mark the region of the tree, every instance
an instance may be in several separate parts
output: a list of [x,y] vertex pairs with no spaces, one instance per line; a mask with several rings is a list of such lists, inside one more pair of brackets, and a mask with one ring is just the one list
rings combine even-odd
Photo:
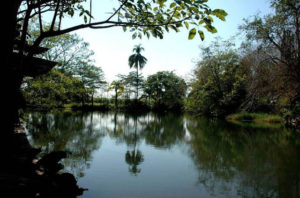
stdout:
[[250,20],[245,20],[245,24],[241,26],[241,29],[246,32],[248,40],[255,42],[256,46],[260,53],[264,54],[263,62],[267,61],[272,63],[273,65],[272,71],[273,79],[272,83],[276,84],[277,97],[284,97],[288,100],[290,104],[294,104],[299,103],[300,87],[300,4],[298,0],[271,0],[271,6],[274,10],[274,13],[263,17],[257,16]]
[[234,112],[244,100],[246,92],[245,87],[245,80],[247,73],[239,64],[240,58],[236,51],[232,47],[232,43],[228,42],[223,42],[215,41],[210,47],[202,48],[202,60],[197,63],[197,67],[195,71],[195,78],[192,84],[192,89],[188,96],[186,106],[187,110],[197,114],[204,114],[204,115],[221,117]]
[[55,69],[53,69],[48,73],[40,76],[34,79],[27,79],[24,84],[22,88],[23,93],[26,100],[27,104],[45,108],[57,107],[61,107],[65,104],[82,100],[85,95],[86,91],[83,83],[77,78],[72,77],[61,72]]
[[71,74],[73,74],[74,77],[78,77],[80,79],[84,86],[86,91],[86,95],[91,95],[92,105],[93,107],[94,99],[94,95],[97,89],[101,88],[106,82],[104,80],[104,74],[101,68],[93,65],[91,65],[84,61],[80,61],[80,62],[74,70]]
[[120,81],[113,81],[110,85],[109,89],[108,89],[109,91],[113,89],[115,93],[115,108],[118,109],[118,96],[122,94],[124,90],[124,84]]
[[144,49],[143,46],[142,48],[140,43],[139,45],[136,45],[133,49],[134,54],[133,54],[129,57],[128,62],[131,69],[132,67],[136,68],[136,99],[138,99],[139,81],[139,75],[138,71],[139,69],[143,69],[146,63],[147,63],[147,59],[143,56],[141,55],[141,51],[145,50]]
[[124,85],[124,94],[126,99],[130,99],[131,98],[131,94],[134,93],[136,97],[137,93],[137,90],[141,89],[144,82],[144,76],[143,78],[142,74],[137,74],[136,70],[131,72],[130,71],[128,75],[118,75],[118,76]]
[[276,105],[275,105],[278,101],[278,88],[283,82],[278,80],[278,76],[276,66],[273,61],[270,60],[266,53],[262,52],[262,49],[257,49],[253,44],[249,42],[245,42],[242,47],[241,60],[239,64],[247,70],[246,85],[246,90],[247,94],[246,97],[241,105],[241,110],[249,112],[274,112]]
[[[85,42],[76,34],[67,34],[45,39],[41,45],[44,47],[53,47],[45,53],[38,56],[50,61],[57,60],[58,65],[55,69],[55,72],[50,72],[34,79],[24,79],[24,83],[26,84],[26,89],[23,89],[23,93],[25,94],[29,104],[32,104],[45,107],[51,107],[60,106],[66,103],[81,102],[83,107],[89,96],[91,96],[92,106],[94,102],[94,95],[97,89],[99,89],[105,83],[104,78],[104,74],[101,68],[93,65],[94,61],[91,56],[95,53],[88,49],[89,44]],[[62,97],[52,98],[49,96],[53,95],[57,95],[58,90],[61,90]],[[45,104],[42,104],[35,102],[38,97]],[[32,31],[34,36],[36,31],[34,27]],[[32,94],[37,96],[34,98],[29,98]],[[55,89],[58,85],[62,89]],[[68,84],[70,84],[75,83],[73,87]],[[57,75],[61,76],[61,79],[57,77]],[[40,90],[37,92],[36,87]],[[61,86],[57,84],[61,82]],[[40,94],[42,93],[48,93],[46,94]]]
[[[9,79],[6,84],[8,84],[7,99],[6,101],[12,109],[5,112],[8,118],[10,126],[12,127],[17,118],[17,110],[20,106],[20,94],[19,90],[24,76],[27,75],[24,71],[28,70],[36,72],[38,65],[28,64],[35,60],[32,56],[48,49],[41,48],[40,45],[44,39],[61,35],[84,28],[103,29],[114,27],[122,27],[125,31],[128,29],[133,32],[133,38],[145,36],[150,37],[150,33],[155,37],[162,38],[165,31],[173,30],[177,31],[185,25],[189,29],[189,25],[194,26],[189,33],[189,39],[193,39],[196,33],[196,28],[199,28],[198,33],[201,39],[204,39],[204,35],[198,24],[202,24],[209,31],[213,33],[217,31],[213,26],[212,16],[215,16],[222,20],[225,20],[226,12],[222,10],[218,9],[213,10],[207,5],[207,1],[192,1],[188,0],[176,1],[167,1],[163,0],[147,2],[143,0],[138,1],[118,0],[119,5],[105,20],[93,21],[93,11],[92,0],[88,9],[84,7],[85,0],[62,1],[60,0],[34,0],[30,1],[20,0],[3,1],[3,6],[6,10],[5,21],[2,27],[7,27],[1,32],[5,41],[2,46],[3,59],[1,59],[3,67],[3,71]],[[34,17],[38,17],[39,36],[29,46],[28,37],[28,28]],[[82,16],[84,23],[65,28],[63,26],[63,20],[68,16],[72,17],[78,14],[81,18]],[[48,23],[51,26],[46,29],[43,19],[49,19]],[[11,64],[15,56],[14,51],[18,51],[18,59],[15,59],[15,64]],[[48,63],[46,71],[53,66]]]
[[[93,64],[94,62],[93,56],[94,52],[89,49],[89,43],[86,42],[76,34],[69,33],[54,37],[50,37],[43,40],[40,45],[42,47],[49,49],[49,50],[41,54],[36,55],[39,57],[51,61],[56,61],[57,63],[55,68],[63,73],[70,73],[71,75],[76,71],[76,67],[80,66],[81,62],[85,60],[86,64]],[[33,43],[40,33],[40,31],[37,22],[31,25],[28,31],[31,36],[28,40],[29,43]]]
[[148,96],[154,100],[154,108],[158,110],[182,110],[183,106],[183,102],[185,97],[187,86],[184,80],[176,75],[172,72],[166,71],[161,71],[163,72],[158,72],[155,74],[148,76],[144,86],[144,92],[148,94]]

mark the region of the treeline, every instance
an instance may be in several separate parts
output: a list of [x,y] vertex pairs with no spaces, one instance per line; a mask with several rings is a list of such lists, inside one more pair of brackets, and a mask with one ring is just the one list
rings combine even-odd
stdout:
[[[141,74],[137,74],[134,70],[127,75],[118,75],[118,80],[111,82],[109,90],[114,90],[114,104],[115,108],[120,108],[128,111],[135,110],[133,111],[151,109],[157,111],[165,111],[169,110],[176,111],[184,111],[184,100],[186,95],[187,87],[186,83],[183,79],[172,72],[168,71],[161,71],[149,76],[145,79]],[[119,96],[121,96],[123,102],[119,105]]]
[[232,42],[217,41],[209,47],[202,49],[202,60],[198,62],[197,67],[194,72],[195,77],[191,85],[192,89],[188,96],[186,103],[186,109],[191,112],[198,114],[203,114],[211,116],[224,116],[238,111],[275,113],[285,116],[288,120],[293,118],[299,120],[300,110],[300,6],[299,1],[294,0],[288,1],[272,0],[271,3],[274,13],[263,17],[258,16],[245,20],[244,24],[240,26],[240,30],[246,35],[246,39],[239,49],[234,48]]
[[[134,46],[133,53],[128,60],[128,66],[137,70],[125,75],[118,75],[118,79],[110,83],[105,82],[103,73],[100,67],[96,67],[92,59],[93,52],[88,49],[88,44],[77,36],[69,34],[45,40],[44,47],[52,47],[42,58],[59,61],[59,65],[48,74],[34,79],[26,79],[23,88],[25,98],[29,105],[52,107],[97,107],[105,109],[138,110],[142,111],[150,109],[164,111],[168,110],[187,111],[197,115],[204,115],[216,117],[224,117],[235,112],[254,112],[280,114],[288,119],[299,119],[300,109],[300,6],[298,1],[294,0],[289,1],[271,0],[271,6],[275,12],[264,17],[255,16],[246,20],[240,27],[241,32],[247,37],[239,48],[234,47],[234,41],[223,41],[218,39],[209,46],[201,48],[201,58],[193,72],[194,77],[188,84],[180,77],[169,71],[162,71],[144,78],[139,70],[146,66],[147,60],[141,53],[144,49],[140,45]],[[95,93],[100,90],[101,94],[95,98]]]
[[[46,53],[41,55],[44,59],[57,61],[58,65],[48,73],[35,78],[25,78],[22,88],[27,106],[46,109],[71,107],[78,109],[89,109],[139,111],[153,110],[162,111],[170,110],[179,111],[183,111],[184,99],[186,94],[187,86],[184,80],[172,72],[166,71],[162,71],[149,76],[145,79],[138,71],[141,66],[136,67],[134,63],[134,59],[128,58],[133,61],[132,66],[137,69],[126,75],[118,75],[116,80],[110,83],[106,82],[102,69],[94,64],[92,57],[94,53],[89,49],[89,45],[75,34],[67,34],[61,36],[49,39],[44,41],[43,46],[51,49]],[[136,47],[139,52],[142,48],[140,45]]]
[[[162,71],[149,76],[145,79],[139,71],[146,65],[147,59],[141,53],[144,49],[140,44],[133,48],[133,53],[128,60],[128,64],[130,68],[137,69],[126,75],[117,74],[117,80],[110,83],[106,82],[103,71],[100,66],[95,66],[93,58],[94,52],[89,49],[89,44],[85,42],[76,34],[67,34],[43,40],[42,46],[50,49],[39,57],[48,60],[58,62],[58,65],[48,73],[34,78],[25,78],[22,88],[23,94],[28,106],[35,108],[49,109],[70,107],[76,109],[90,109],[113,110],[138,111],[154,110],[161,111],[173,110],[174,111],[184,111],[184,99],[186,95],[187,86],[184,80],[172,72],[166,71]],[[35,36],[35,28],[33,25],[31,32]]]

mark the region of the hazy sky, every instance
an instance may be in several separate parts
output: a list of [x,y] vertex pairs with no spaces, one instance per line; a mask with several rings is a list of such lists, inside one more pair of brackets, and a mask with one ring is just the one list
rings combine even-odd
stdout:
[[[228,14],[225,22],[216,19],[215,27],[218,29],[218,33],[214,34],[206,33],[204,42],[201,41],[198,35],[192,40],[187,40],[188,32],[183,27],[181,32],[177,33],[173,32],[164,34],[164,39],[146,38],[132,40],[130,32],[123,33],[122,28],[115,28],[96,30],[90,29],[86,29],[75,32],[80,35],[86,42],[90,43],[90,49],[95,52],[96,65],[101,67],[105,74],[106,80],[110,82],[115,79],[117,74],[127,74],[131,71],[128,65],[128,58],[132,53],[133,46],[140,43],[145,49],[142,54],[149,60],[142,72],[145,77],[150,74],[154,74],[158,71],[170,70],[183,77],[187,77],[195,65],[195,60],[198,60],[200,52],[199,46],[203,45],[207,46],[214,38],[218,36],[225,39],[236,37],[238,42],[240,40],[237,35],[238,33],[238,26],[243,23],[243,19],[254,15],[258,13],[265,14],[270,12],[269,5],[269,0],[209,0],[209,6],[214,9],[219,8],[225,10]],[[97,17],[104,17],[107,12],[111,11],[115,1],[111,0],[95,0],[93,5],[94,11],[93,15]]]

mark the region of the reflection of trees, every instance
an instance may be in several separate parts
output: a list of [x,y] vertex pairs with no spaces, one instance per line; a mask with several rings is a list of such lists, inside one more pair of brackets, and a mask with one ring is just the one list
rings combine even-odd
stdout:
[[144,120],[146,121],[142,124],[145,126],[142,133],[144,137],[147,144],[150,144],[156,147],[158,147],[169,148],[177,143],[182,140],[185,134],[184,124],[183,120],[183,116],[174,114],[168,114],[163,116],[159,115],[155,115],[150,119]]
[[37,147],[41,147],[44,152],[47,153],[54,151],[67,151],[71,154],[63,161],[64,165],[69,168],[79,176],[83,176],[83,170],[89,165],[88,163],[91,159],[91,153],[99,148],[99,138],[104,135],[100,127],[99,129],[95,127],[97,123],[94,121],[93,114],[73,113],[61,113],[47,114],[35,112],[36,113],[30,113],[25,116],[26,126],[28,132],[33,146]]
[[111,119],[111,123],[114,123],[109,127],[107,127],[107,131],[110,136],[115,139],[117,143],[125,143],[130,149],[126,152],[125,157],[125,162],[130,166],[129,171],[135,175],[142,170],[136,166],[141,164],[144,160],[142,153],[138,148],[139,143],[144,139],[146,143],[155,146],[155,147],[168,148],[182,140],[185,134],[183,118],[184,117],[172,114],[162,115],[148,114],[145,116],[141,116],[126,114],[114,114]]
[[[137,130],[138,124],[138,119],[135,115],[135,117],[133,117],[134,123],[134,132],[133,137],[130,142],[131,143],[133,143],[133,149],[130,153],[130,151],[127,151],[125,155],[125,159],[126,163],[130,166],[129,168],[129,172],[130,172],[135,175],[136,175],[141,172],[141,169],[137,167],[140,163],[144,161],[144,159],[142,153],[138,150],[137,149],[137,142],[138,138],[137,134],[138,134]],[[131,135],[130,137],[132,137]]]
[[70,160],[65,159],[64,164],[74,170],[80,175],[90,159],[92,151],[99,148],[98,140],[105,132],[119,144],[126,144],[128,148],[125,154],[125,162],[129,167],[129,172],[135,175],[141,172],[141,168],[144,158],[140,144],[144,142],[159,148],[170,148],[176,144],[187,141],[190,148],[189,153],[199,172],[199,181],[210,193],[235,194],[242,197],[300,197],[300,175],[299,171],[300,163],[299,141],[300,137],[296,137],[298,133],[274,128],[273,129],[238,126],[219,121],[195,120],[172,114],[161,115],[149,114],[141,116],[118,113],[119,114],[105,113],[98,114],[94,113],[59,113],[53,114],[31,113],[26,115],[27,127],[33,145],[40,147],[46,152],[67,150],[71,152]]
[[247,128],[237,127],[223,122],[203,120],[194,121],[190,120],[187,123],[187,128],[191,135],[190,144],[190,154],[199,172],[199,182],[203,184],[212,194],[216,193],[231,193],[234,185],[236,189],[236,193],[242,197],[300,197],[300,173],[299,175],[300,159],[299,146],[289,140],[289,136],[287,131],[277,131],[264,129],[264,130],[252,128],[249,132]]
[[128,146],[132,146],[136,145],[141,141],[142,137],[141,130],[142,132],[142,127],[140,123],[140,120],[144,118],[142,117],[143,116],[139,117],[137,115],[133,115],[118,113],[119,114],[116,113],[110,116],[113,118],[106,120],[111,120],[112,125],[109,126],[111,127],[107,127],[106,130],[110,137],[116,140],[116,143],[124,143]]
[[141,172],[141,168],[136,167],[144,161],[143,155],[142,155],[141,151],[137,150],[137,145],[141,139],[142,137],[140,131],[141,131],[139,123],[139,119],[137,115],[118,114],[118,115],[115,113],[112,120],[113,124],[113,130],[107,128],[107,132],[108,132],[110,136],[117,140],[118,143],[123,142],[125,142],[127,146],[132,147],[132,151],[127,151],[125,155],[125,162],[130,166],[128,171],[132,173],[132,174],[136,175]]
[[130,172],[135,175],[136,175],[142,171],[140,170],[142,169],[138,168],[138,165],[142,163],[144,160],[142,153],[138,150],[135,150],[135,149],[130,152],[131,151],[127,151],[125,155],[125,159],[126,163],[130,166],[129,168],[129,172]]

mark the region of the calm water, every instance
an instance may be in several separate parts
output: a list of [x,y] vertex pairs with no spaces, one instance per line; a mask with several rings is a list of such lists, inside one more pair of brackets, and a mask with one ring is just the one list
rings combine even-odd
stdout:
[[245,197],[287,197],[292,198],[300,197],[300,135],[296,132],[288,131],[279,126],[237,125],[215,120],[197,119],[188,116],[172,114],[163,115],[147,114],[138,116],[120,113],[78,113],[74,112],[48,113],[31,112],[25,114],[24,118],[31,143],[45,152],[60,150],[71,151],[70,157],[63,161],[66,170],[74,174],[78,180],[79,186],[90,189],[81,196],[87,198],[168,198]]

